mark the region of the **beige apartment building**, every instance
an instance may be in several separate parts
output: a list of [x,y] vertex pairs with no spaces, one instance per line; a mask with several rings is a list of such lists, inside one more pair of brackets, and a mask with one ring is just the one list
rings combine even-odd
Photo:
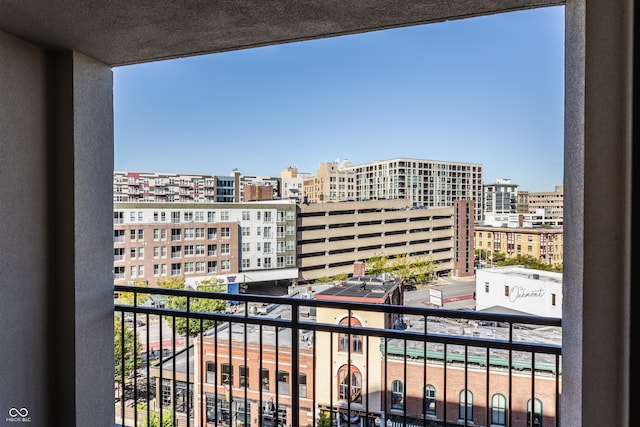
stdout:
[[551,265],[563,264],[563,228],[516,228],[475,225],[475,248],[486,251],[490,254],[494,252],[505,253],[508,260],[520,256],[530,256],[544,263]]
[[343,161],[342,163],[334,162],[321,163],[315,176],[308,177],[304,179],[304,199],[309,203],[319,203],[335,201],[353,200],[357,197],[355,185],[355,175],[354,171],[346,168],[351,164],[347,161]]
[[526,200],[527,212],[532,213],[539,209],[544,209],[546,217],[559,224],[563,224],[564,208],[564,186],[555,186],[555,190],[550,192],[529,192]]
[[355,262],[364,261],[376,255],[384,254],[390,258],[405,254],[409,257],[427,256],[437,263],[436,272],[441,275],[450,274],[454,268],[454,250],[455,246],[454,219],[455,213],[453,207],[415,208],[407,199],[363,201],[307,204],[298,205],[297,222],[297,244],[298,266],[302,280],[313,280],[318,278],[351,273]]

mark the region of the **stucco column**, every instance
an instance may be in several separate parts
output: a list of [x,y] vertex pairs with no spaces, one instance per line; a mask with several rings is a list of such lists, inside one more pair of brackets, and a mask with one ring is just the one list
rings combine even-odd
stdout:
[[563,346],[561,423],[562,427],[581,426],[629,426],[629,374],[631,261],[631,182],[632,68],[630,51],[633,34],[632,0],[569,0],[566,4],[566,40],[565,165],[563,331]]
[[112,75],[110,67],[71,51],[48,51],[0,32],[0,218],[0,288],[2,339],[0,346],[0,425],[23,425],[6,420],[11,415],[26,416],[32,426],[114,426],[113,390],[113,348],[112,211],[113,127]]

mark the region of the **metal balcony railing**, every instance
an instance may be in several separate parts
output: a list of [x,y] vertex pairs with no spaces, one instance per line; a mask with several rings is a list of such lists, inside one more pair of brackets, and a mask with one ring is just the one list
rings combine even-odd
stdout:
[[561,383],[561,319],[452,310],[318,300],[295,296],[279,297],[122,286],[114,286],[119,298],[115,307],[115,424],[134,427],[151,425],[260,427],[265,426],[449,426],[558,426]]

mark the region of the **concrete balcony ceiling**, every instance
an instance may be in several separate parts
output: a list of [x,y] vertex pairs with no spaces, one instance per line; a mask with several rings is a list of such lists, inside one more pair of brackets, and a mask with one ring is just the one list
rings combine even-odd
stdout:
[[327,0],[323,1],[277,0],[198,1],[152,0],[139,1],[131,0],[3,0],[0,6],[0,30],[45,48],[74,50],[111,66],[115,66],[256,47],[267,45],[328,37],[485,15],[491,13],[512,11],[564,4],[557,0],[447,0]]

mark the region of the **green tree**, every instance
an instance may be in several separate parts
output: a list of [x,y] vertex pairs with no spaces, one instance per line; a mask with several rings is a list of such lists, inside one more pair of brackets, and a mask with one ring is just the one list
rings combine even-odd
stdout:
[[331,427],[332,425],[331,419],[323,412],[322,412],[318,418],[317,427]]
[[388,256],[381,254],[375,254],[374,256],[365,261],[365,270],[367,274],[374,277],[379,275],[385,272],[387,272],[389,260]]
[[408,283],[425,283],[430,281],[434,276],[436,267],[436,263],[426,256],[422,256],[409,258],[406,254],[401,254],[391,260],[385,254],[376,254],[365,262],[367,275],[376,276],[383,273],[390,273]]
[[[119,292],[118,299],[118,303],[125,305],[134,305],[134,292]],[[137,305],[143,304],[150,298],[150,294],[138,294],[135,298]],[[144,287],[144,288],[148,287],[148,281],[138,281],[133,284],[133,286],[138,287]]]
[[[197,298],[182,296],[174,296],[168,298],[166,302],[165,307],[177,310],[187,310],[187,304],[190,312],[198,312],[209,313],[220,312],[226,310],[227,304],[226,300],[207,298]],[[178,317],[169,321],[169,325],[173,327],[174,331],[177,335],[182,335],[195,336],[201,332],[215,327],[215,321],[211,320],[189,319],[185,317]],[[157,281],[158,285],[163,288],[172,289],[186,289],[184,277],[171,277]],[[197,289],[212,292],[224,292],[223,286],[206,281]]]
[[[173,410],[169,409],[163,411],[162,422],[161,422],[159,413],[154,411],[149,411],[149,416],[143,420],[138,422],[138,427],[173,427],[173,421],[174,415]],[[146,413],[147,411],[147,407],[143,405],[138,405],[139,413],[143,411]]]
[[114,317],[114,347],[115,381],[119,386],[122,382],[122,379],[128,375],[138,367],[140,367],[142,358],[141,351],[141,344],[139,339],[134,339],[135,335],[132,327],[122,322],[120,318]]

